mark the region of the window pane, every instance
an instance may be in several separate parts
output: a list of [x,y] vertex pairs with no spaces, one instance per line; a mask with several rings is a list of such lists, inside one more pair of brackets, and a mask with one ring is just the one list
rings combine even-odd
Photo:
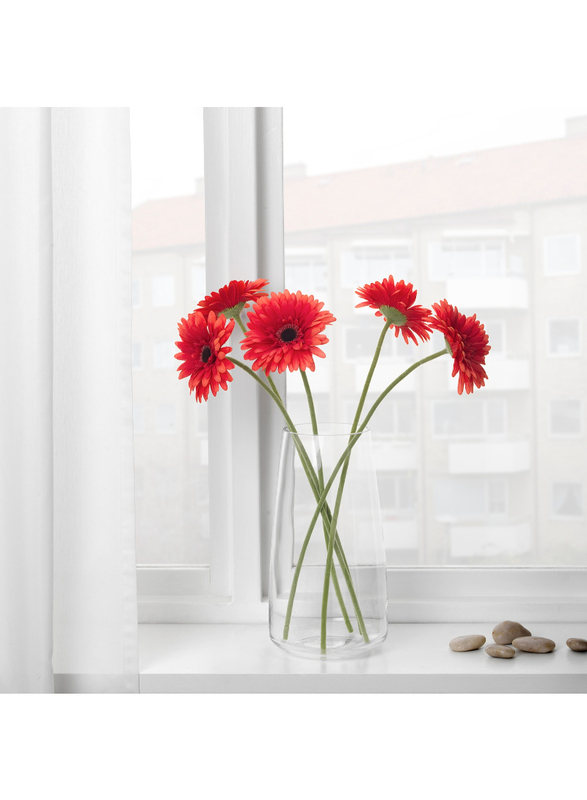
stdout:
[[[394,107],[371,108],[355,119],[325,103],[323,108],[284,108],[286,287],[292,291],[310,286],[338,321],[327,329],[326,359],[309,378],[322,397],[319,417],[326,422],[352,420],[383,322],[371,308],[357,309],[356,287],[390,276],[411,282],[418,293],[415,303],[429,308],[444,298],[467,316],[475,315],[486,327],[492,348],[486,360],[487,385],[459,397],[450,355],[421,367],[396,386],[370,421],[378,466],[386,545],[389,565],[587,565],[587,532],[579,518],[587,485],[587,461],[582,416],[587,393],[587,371],[577,363],[586,316],[582,260],[587,226],[587,190],[573,188],[575,177],[584,175],[585,133],[488,147],[484,144],[467,152],[419,147],[416,136],[408,146],[399,142],[400,113]],[[409,364],[443,348],[443,338],[435,332],[429,342],[406,346],[401,336],[387,335],[370,389],[366,409]],[[288,401],[305,420],[303,393],[288,374]],[[287,252],[322,250],[320,266],[290,259]],[[296,163],[295,176],[286,167]],[[572,474],[560,476],[562,466]]]
[[578,355],[580,351],[579,338],[579,319],[559,319],[559,320],[549,320],[549,353],[552,355],[562,356],[569,355]]
[[187,385],[187,379],[178,380],[176,353],[177,323],[190,312],[205,295],[205,265],[203,167],[203,125],[201,108],[153,108],[131,108],[131,142],[133,177],[133,371],[137,548],[137,563],[159,565],[209,565],[207,442],[207,417],[205,404],[197,404]]
[[505,321],[497,320],[484,320],[483,322],[486,331],[490,338],[491,344],[491,352],[492,358],[498,355],[505,354],[505,331],[506,325]]
[[552,488],[552,512],[555,517],[582,518],[584,514],[583,503],[583,485],[576,483],[555,483]]
[[550,429],[553,436],[568,436],[579,435],[581,432],[581,404],[580,400],[572,400],[564,399],[562,400],[552,400],[550,408],[551,413],[550,422]]

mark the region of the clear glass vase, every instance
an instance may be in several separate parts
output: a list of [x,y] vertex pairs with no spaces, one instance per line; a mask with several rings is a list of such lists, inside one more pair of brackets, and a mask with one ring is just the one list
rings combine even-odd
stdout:
[[[329,424],[320,426],[318,435],[314,435],[310,426],[299,425],[296,433],[283,431],[270,564],[269,612],[270,635],[275,644],[291,653],[309,658],[336,659],[359,656],[384,641],[387,631],[386,563],[379,500],[370,431],[350,435],[351,425]],[[329,581],[325,580],[329,563]]]

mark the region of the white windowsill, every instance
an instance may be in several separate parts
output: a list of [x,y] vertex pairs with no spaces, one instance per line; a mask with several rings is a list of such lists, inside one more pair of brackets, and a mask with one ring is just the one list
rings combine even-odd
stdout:
[[558,647],[551,654],[530,654],[517,651],[514,659],[498,659],[487,656],[483,649],[462,653],[452,652],[447,645],[452,638],[471,633],[484,634],[490,644],[493,623],[449,623],[390,624],[387,639],[381,646],[363,657],[342,661],[324,662],[289,656],[270,641],[267,624],[143,624],[139,626],[140,693],[587,693],[587,653],[572,652],[565,643],[570,636],[587,638],[587,623],[535,622],[529,626],[533,634],[553,639]]

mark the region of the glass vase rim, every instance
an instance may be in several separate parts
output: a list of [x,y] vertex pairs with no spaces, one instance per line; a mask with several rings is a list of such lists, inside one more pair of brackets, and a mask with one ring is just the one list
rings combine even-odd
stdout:
[[318,434],[314,433],[311,423],[303,423],[295,424],[296,430],[292,431],[286,426],[282,429],[284,433],[294,436],[307,438],[314,437],[341,437],[360,436],[371,433],[371,429],[366,427],[359,431],[351,433],[352,423],[344,423],[335,422],[331,423],[318,423]]

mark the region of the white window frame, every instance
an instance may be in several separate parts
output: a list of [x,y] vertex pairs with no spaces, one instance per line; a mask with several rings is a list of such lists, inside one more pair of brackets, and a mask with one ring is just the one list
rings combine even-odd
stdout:
[[[267,622],[267,580],[274,486],[283,421],[270,399],[245,375],[236,375],[229,392],[222,392],[208,405],[210,454],[209,465],[211,524],[210,567],[147,567],[138,569],[139,621],[172,623],[191,622]],[[206,207],[206,248],[207,290],[215,289],[231,279],[266,277],[276,292],[284,288],[282,113],[280,108],[206,108],[204,112]],[[524,623],[556,621],[583,621],[587,612],[587,568],[581,567],[388,567],[389,622],[497,622],[503,619],[518,619]],[[217,526],[213,509],[221,509],[222,524]],[[285,393],[283,376],[278,377],[281,392]],[[247,419],[246,429],[238,422]]]

